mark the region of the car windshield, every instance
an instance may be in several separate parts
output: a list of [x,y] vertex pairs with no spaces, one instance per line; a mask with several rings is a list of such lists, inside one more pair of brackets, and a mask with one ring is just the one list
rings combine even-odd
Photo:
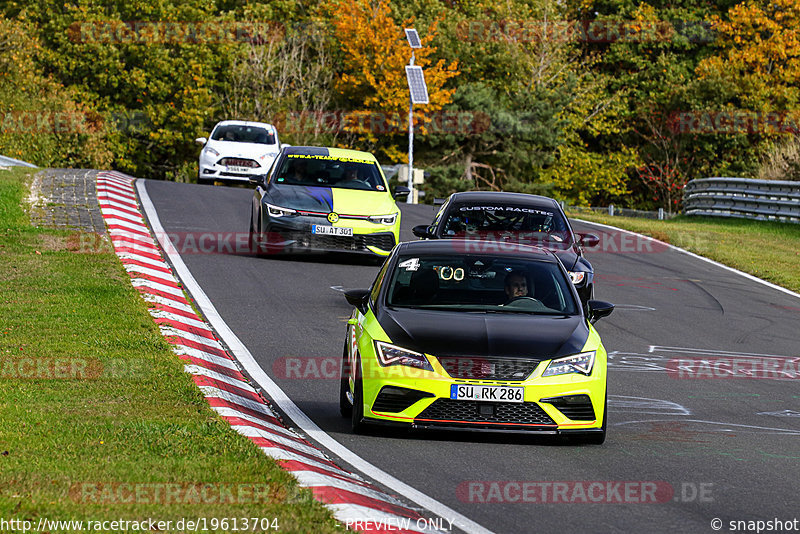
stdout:
[[551,315],[575,315],[579,313],[569,282],[557,263],[549,261],[528,260],[500,255],[476,255],[454,254],[430,256],[404,256],[399,258],[389,283],[386,302],[389,307],[439,309],[466,312],[501,313],[521,313]]
[[442,236],[446,238],[454,237],[495,241],[510,241],[559,248],[565,248],[571,245],[571,234],[564,218],[559,211],[544,208],[518,205],[455,205],[449,211],[443,227]]
[[223,141],[260,144],[272,145],[276,144],[275,134],[262,127],[241,125],[221,125],[216,128],[212,134],[212,139],[216,141]]
[[386,191],[386,186],[376,163],[372,161],[346,157],[339,157],[320,155],[311,155],[289,154],[281,163],[274,177],[276,183],[284,185],[311,185],[337,188],[376,191]]

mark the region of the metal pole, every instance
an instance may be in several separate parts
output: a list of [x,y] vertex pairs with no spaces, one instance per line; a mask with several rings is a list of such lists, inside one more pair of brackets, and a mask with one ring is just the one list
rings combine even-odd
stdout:
[[[412,204],[413,202],[413,193],[414,189],[413,180],[413,136],[414,132],[413,117],[413,99],[410,91],[409,104],[409,142],[408,165],[408,182],[409,194],[405,203]],[[412,50],[412,57],[411,55],[410,65],[414,66],[414,54]]]

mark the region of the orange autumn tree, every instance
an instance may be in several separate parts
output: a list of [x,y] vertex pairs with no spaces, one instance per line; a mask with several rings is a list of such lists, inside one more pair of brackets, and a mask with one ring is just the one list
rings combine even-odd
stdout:
[[[379,0],[373,4],[368,0],[331,0],[326,7],[328,19],[332,25],[341,50],[343,71],[335,83],[335,91],[357,111],[348,115],[352,118],[343,127],[351,139],[350,145],[377,147],[392,161],[406,161],[407,157],[397,144],[387,141],[386,133],[393,134],[394,138],[406,131],[409,99],[405,68],[411,56],[411,50],[405,38],[404,27],[413,27],[413,20],[404,21],[404,26],[399,26],[392,18],[388,0]],[[456,61],[446,65],[443,59],[434,62],[435,47],[431,45],[437,34],[437,22],[424,29],[420,29],[422,48],[415,49],[415,64],[424,68],[430,104],[415,107],[415,128],[424,133],[424,126],[434,114],[450,103],[455,89],[445,89],[446,82],[459,74]],[[364,120],[356,119],[361,114]]]
[[718,35],[721,48],[720,53],[703,60],[698,66],[697,72],[701,78],[716,81],[734,92],[740,104],[752,110],[776,109],[781,111],[792,109],[800,103],[800,0],[773,0],[769,2],[749,0],[730,8],[727,21],[713,15],[711,22]]

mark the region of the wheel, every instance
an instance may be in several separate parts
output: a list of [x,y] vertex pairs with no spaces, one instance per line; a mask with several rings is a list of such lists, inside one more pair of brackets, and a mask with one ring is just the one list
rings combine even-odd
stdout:
[[248,244],[249,249],[250,253],[258,255],[259,251],[259,246],[258,241],[256,238],[256,234],[252,210],[251,209],[251,214],[249,227]]
[[353,432],[357,434],[363,433],[365,429],[365,424],[363,421],[364,412],[363,407],[363,383],[361,373],[360,358],[357,358],[355,366],[355,374],[352,412],[351,413],[351,427]]
[[347,342],[345,342],[342,358],[340,384],[340,397],[339,401],[340,407],[340,413],[343,418],[352,418],[353,406],[347,396],[347,392],[349,391],[349,361],[347,351]]
[[508,301],[505,305],[508,305],[521,300],[527,300],[537,302],[539,302],[539,300],[533,297],[527,296],[517,296]]

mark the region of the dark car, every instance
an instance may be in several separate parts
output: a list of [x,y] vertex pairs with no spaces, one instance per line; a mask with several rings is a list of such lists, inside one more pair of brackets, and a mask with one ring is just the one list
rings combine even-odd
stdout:
[[596,235],[575,233],[559,203],[551,198],[528,194],[497,192],[460,192],[452,195],[446,200],[430,225],[414,226],[413,232],[416,236],[425,239],[445,239],[456,238],[466,240],[473,251],[491,251],[508,244],[536,245],[549,249],[562,261],[582,301],[585,305],[594,295],[593,268],[590,262],[584,257],[583,248],[598,245],[599,239]]
[[583,307],[562,263],[549,250],[525,245],[483,252],[468,251],[468,243],[462,240],[401,242],[384,264],[371,289],[349,290],[344,295],[355,308],[349,320],[343,353],[343,371],[340,392],[340,410],[358,433],[365,424],[419,428],[482,431],[511,431],[572,435],[602,444],[606,431],[606,382],[607,353],[592,322],[613,312],[613,304],[592,300]]
[[345,251],[362,253],[381,258],[387,256],[399,240],[400,213],[394,198],[408,194],[408,188],[397,187],[393,194],[389,192],[388,184],[375,157],[371,153],[334,148],[297,146],[284,148],[266,176],[252,179],[257,186],[252,200],[250,230],[251,250],[272,252],[309,251]]

